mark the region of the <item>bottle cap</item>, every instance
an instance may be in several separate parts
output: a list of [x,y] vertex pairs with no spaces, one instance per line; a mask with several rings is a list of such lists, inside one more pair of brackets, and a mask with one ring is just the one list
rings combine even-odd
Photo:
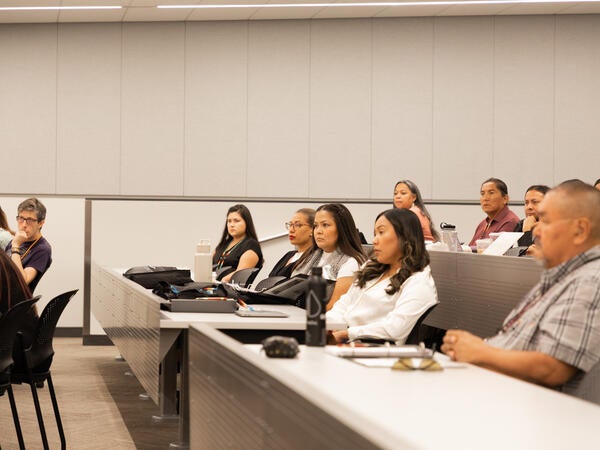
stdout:
[[197,245],[196,249],[197,253],[210,253],[210,241],[208,240],[201,240],[199,244]]
[[313,267],[311,270],[311,274],[314,275],[318,276],[322,276],[322,267]]

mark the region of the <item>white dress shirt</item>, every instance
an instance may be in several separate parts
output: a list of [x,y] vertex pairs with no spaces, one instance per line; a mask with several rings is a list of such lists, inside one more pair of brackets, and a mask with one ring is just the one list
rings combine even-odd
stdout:
[[393,295],[389,295],[385,291],[389,284],[389,277],[375,279],[368,281],[363,289],[355,284],[338,300],[327,314],[327,319],[346,322],[350,340],[369,337],[404,342],[420,316],[431,306],[437,303],[437,293],[429,265],[423,271],[415,273],[405,280],[400,290]]

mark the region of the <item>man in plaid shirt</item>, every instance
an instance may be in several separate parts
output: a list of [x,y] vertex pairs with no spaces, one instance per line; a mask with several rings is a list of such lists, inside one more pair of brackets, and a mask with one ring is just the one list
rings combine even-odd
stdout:
[[600,192],[589,185],[578,180],[570,180],[559,185],[550,191],[540,205],[540,220],[533,233],[545,268],[540,281],[506,318],[500,331],[497,335],[485,340],[461,330],[449,330],[444,338],[442,350],[454,360],[468,362],[528,381],[570,392],[575,388],[585,373],[600,361]]

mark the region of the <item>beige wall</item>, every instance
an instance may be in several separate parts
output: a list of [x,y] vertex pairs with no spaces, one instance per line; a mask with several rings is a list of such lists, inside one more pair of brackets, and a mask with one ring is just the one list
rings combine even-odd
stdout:
[[[517,198],[531,182],[554,183],[569,177],[597,179],[600,103],[600,15],[562,16],[470,17],[186,23],[67,24],[0,25],[0,143],[4,167],[13,167],[27,154],[28,191],[49,194],[87,194],[378,199],[388,197],[394,180],[405,177],[415,179],[427,199],[476,199],[480,180],[492,175],[504,178]],[[0,193],[23,193],[21,172],[10,170],[0,178]]]

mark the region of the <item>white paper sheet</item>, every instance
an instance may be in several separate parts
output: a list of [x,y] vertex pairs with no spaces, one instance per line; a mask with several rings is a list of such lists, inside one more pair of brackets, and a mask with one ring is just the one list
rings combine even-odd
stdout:
[[491,255],[496,255],[501,256],[510,248],[515,244],[524,233],[522,232],[501,232],[497,238],[484,250],[482,254]]

